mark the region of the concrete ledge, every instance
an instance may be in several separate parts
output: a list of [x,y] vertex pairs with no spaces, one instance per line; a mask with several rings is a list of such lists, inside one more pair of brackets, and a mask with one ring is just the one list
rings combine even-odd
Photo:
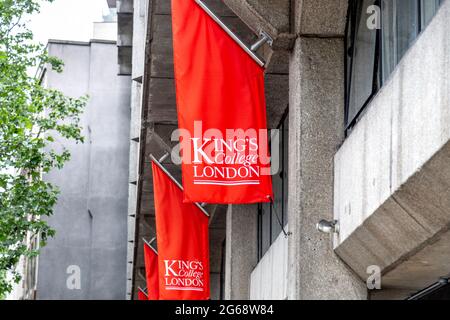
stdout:
[[389,81],[370,104],[365,114],[335,156],[335,176],[334,215],[340,222],[341,231],[334,241],[336,253],[363,279],[367,279],[366,268],[371,265],[380,265],[383,275],[383,287],[388,288],[416,290],[433,283],[450,272],[450,245],[448,232],[450,221],[450,91],[449,83],[450,71],[450,41],[449,35],[450,2],[446,1],[436,17],[404,57]]

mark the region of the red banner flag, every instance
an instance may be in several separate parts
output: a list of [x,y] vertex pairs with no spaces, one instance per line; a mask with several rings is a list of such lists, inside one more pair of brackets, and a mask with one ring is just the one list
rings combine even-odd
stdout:
[[208,227],[209,219],[205,214],[196,204],[188,203],[183,203],[183,194],[180,188],[156,163],[152,162],[156,224],[159,270],[159,290],[160,300],[206,300],[210,298],[209,270],[209,248]]
[[138,288],[138,300],[149,300],[145,292],[140,288]]
[[158,256],[155,250],[148,244],[144,242],[144,258],[145,266],[148,297],[148,300],[159,300],[159,289]]
[[185,202],[199,202],[229,204],[268,202],[273,198],[270,171],[270,161],[267,138],[266,107],[264,91],[264,69],[258,64],[193,0],[172,0],[172,19],[177,106],[182,158],[182,171]]

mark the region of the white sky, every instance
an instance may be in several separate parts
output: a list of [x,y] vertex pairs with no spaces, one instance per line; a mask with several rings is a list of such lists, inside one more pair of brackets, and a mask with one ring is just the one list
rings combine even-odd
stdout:
[[102,15],[108,12],[107,0],[56,0],[52,3],[43,3],[41,7],[41,12],[31,17],[29,28],[33,31],[35,41],[46,44],[49,39],[87,41],[92,38],[93,30],[93,22],[98,22],[102,21]]

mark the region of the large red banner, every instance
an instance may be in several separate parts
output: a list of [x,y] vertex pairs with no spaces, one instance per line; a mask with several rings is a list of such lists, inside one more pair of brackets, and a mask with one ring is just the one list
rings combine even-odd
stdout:
[[159,284],[158,261],[158,256],[155,250],[148,244],[144,242],[144,257],[146,276],[147,288],[147,292],[148,300],[159,300]]
[[177,105],[182,155],[182,172],[184,192],[184,201],[229,204],[268,202],[272,199],[272,186],[270,172],[270,161],[267,138],[266,109],[264,90],[264,69],[259,65],[193,0],[172,0],[173,38]]
[[154,194],[159,270],[159,300],[206,300],[210,298],[209,270],[209,249],[208,226],[209,219],[197,205],[190,203],[183,203],[183,192],[158,165],[152,162]]

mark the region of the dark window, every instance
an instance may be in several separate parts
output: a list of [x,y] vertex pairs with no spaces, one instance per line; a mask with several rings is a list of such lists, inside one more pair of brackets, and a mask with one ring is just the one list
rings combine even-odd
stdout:
[[[443,0],[350,0],[347,28],[346,45],[347,50],[346,65],[346,111],[345,115],[347,130],[353,126],[370,100],[387,80],[392,72],[419,34],[431,20],[436,13]],[[378,20],[378,24],[373,22]]]
[[428,24],[434,16],[437,11],[444,0],[421,0],[420,3],[420,8],[422,13],[421,16],[421,30],[423,30]]
[[375,84],[374,79],[376,72],[375,68],[376,60],[377,29],[370,30],[367,26],[367,22],[370,16],[366,13],[368,7],[377,3],[373,0],[365,0],[354,3],[355,11],[352,18],[352,22],[353,36],[352,34],[349,50],[352,58],[350,62],[350,76],[349,81],[351,85],[348,92],[348,102],[347,115],[348,119],[353,119],[357,116],[361,106],[366,103],[376,90],[374,87]]
[[288,183],[288,145],[289,123],[288,115],[285,115],[282,120],[278,129],[279,153],[279,161],[280,165],[278,173],[272,177],[273,184],[274,200],[274,204],[262,204],[259,206],[258,221],[258,260],[262,258],[272,244],[283,231],[283,227],[287,225]]
[[450,283],[448,278],[440,278],[439,281],[409,296],[406,300],[450,300]]

